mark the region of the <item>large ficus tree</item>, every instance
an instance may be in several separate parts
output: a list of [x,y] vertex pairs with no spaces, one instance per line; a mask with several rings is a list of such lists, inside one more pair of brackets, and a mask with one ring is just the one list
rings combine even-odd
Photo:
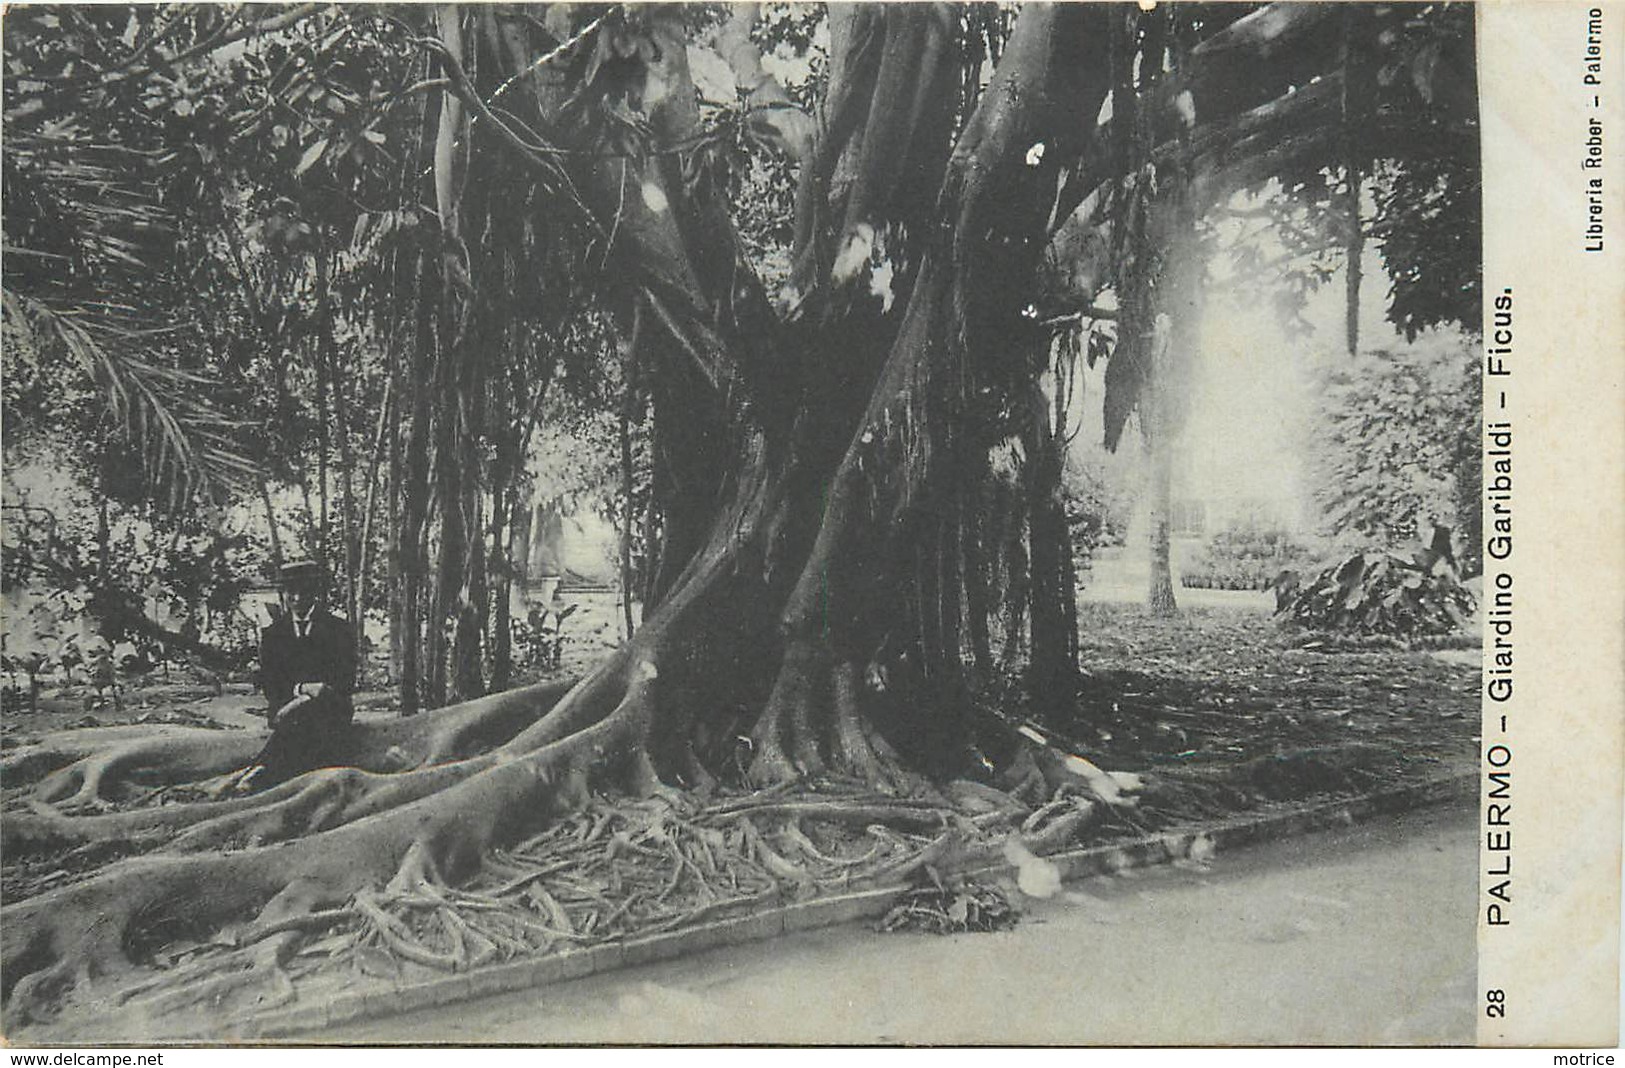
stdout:
[[[300,920],[392,879],[395,886],[457,881],[479,870],[494,849],[598,791],[708,790],[720,776],[763,786],[831,775],[901,792],[959,772],[974,731],[966,666],[967,538],[990,450],[1023,436],[1046,406],[1031,399],[1050,352],[1052,327],[1036,304],[1038,266],[1051,256],[1045,300],[1087,306],[1103,287],[1126,287],[1109,408],[1119,429],[1147,375],[1141,340],[1188,295],[1189,281],[1162,276],[1178,258],[1156,244],[1204,205],[1293,167],[1332,165],[1338,150],[1347,25],[1317,5],[1217,6],[1203,19],[1169,21],[1125,5],[1029,4],[1015,16],[929,4],[830,6],[820,94],[807,108],[764,71],[753,8],[444,6],[406,13],[408,39],[431,55],[415,179],[426,183],[429,236],[394,290],[417,292],[418,361],[401,379],[417,396],[456,401],[439,421],[412,414],[417,486],[404,523],[421,528],[428,500],[439,502],[445,596],[469,597],[487,501],[466,480],[488,431],[485,380],[499,372],[511,321],[562,293],[549,261],[592,273],[595,299],[614,316],[652,407],[653,483],[661,518],[644,621],[635,637],[575,684],[519,688],[403,720],[357,724],[355,767],[317,771],[256,796],[73,817],[47,812],[6,822],[9,839],[82,843],[114,837],[157,848],[83,883],[9,907],[5,925],[6,988],[14,1012],[35,1013],[88,971],[125,968],[153,940],[255,917],[272,959],[299,935]],[[693,54],[725,62],[738,92],[737,129],[796,175],[786,261],[764,282],[761,233],[740,234],[735,163],[694,90]],[[67,756],[51,781],[58,796],[89,800],[117,770],[157,763],[174,778],[226,770],[249,756],[252,738],[180,735]]]

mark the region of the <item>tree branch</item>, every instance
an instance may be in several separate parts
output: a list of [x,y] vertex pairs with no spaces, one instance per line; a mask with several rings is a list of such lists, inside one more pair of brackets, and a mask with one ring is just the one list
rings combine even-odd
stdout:
[[152,64],[129,66],[127,61],[125,66],[103,75],[100,81],[103,87],[136,76],[151,73],[159,67],[173,67],[250,37],[287,28],[327,6],[320,3],[306,3],[294,7],[278,15],[231,30],[230,23],[208,39],[174,56]]

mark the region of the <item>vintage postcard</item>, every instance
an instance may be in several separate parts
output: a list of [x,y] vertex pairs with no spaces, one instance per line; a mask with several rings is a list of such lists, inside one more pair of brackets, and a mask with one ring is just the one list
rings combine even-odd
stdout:
[[1554,1046],[1578,1065],[1619,1041],[1620,887],[1625,724],[1625,4],[1604,2],[15,5],[4,8],[0,531],[0,1032],[13,1047],[350,1046],[507,1045]]

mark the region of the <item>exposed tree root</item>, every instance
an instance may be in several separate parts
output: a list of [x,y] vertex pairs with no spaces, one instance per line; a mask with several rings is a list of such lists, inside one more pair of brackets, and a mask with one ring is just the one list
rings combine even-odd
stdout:
[[[254,796],[172,803],[174,798],[201,797],[205,778],[243,765],[263,743],[263,736],[243,732],[180,728],[109,728],[57,733],[7,760],[24,784],[39,776],[31,813],[9,813],[0,831],[7,852],[118,840],[142,849],[163,843],[188,827],[177,848],[208,848],[238,840],[270,842],[329,827],[413,800],[478,770],[481,765],[445,766],[445,762],[475,754],[506,741],[551,708],[571,684],[554,682],[515,690],[403,720],[365,721],[353,725],[352,758],[357,768],[319,770]],[[131,779],[140,779],[139,807],[105,811],[132,795]]]
[[[725,607],[738,541],[724,540],[695,559],[689,578],[629,644],[565,694],[559,686],[527,688],[412,719],[358,724],[354,766],[313,772],[252,798],[163,804],[75,818],[46,807],[6,831],[9,841],[91,842],[116,837],[162,847],[78,883],[9,905],[1,937],[8,1020],[13,1026],[99,1005],[160,1016],[193,1005],[263,1007],[287,996],[293,974],[341,957],[366,970],[399,965],[453,971],[508,957],[682,926],[776,899],[894,881],[923,866],[996,855],[998,838],[1016,832],[1041,852],[1066,841],[1083,821],[1076,804],[1045,809],[1022,833],[1012,822],[1030,811],[1012,798],[993,803],[984,794],[958,813],[949,797],[906,775],[860,713],[857,667],[812,647],[788,657],[758,735],[758,762],[786,752],[775,786],[706,806],[664,785],[651,749],[660,657],[684,654],[670,636],[687,632],[695,614]],[[46,796],[100,798],[139,752],[173,755],[166,777],[229,767],[241,754],[187,736],[177,749],[123,736],[56,769]],[[595,794],[639,798],[610,809]],[[323,952],[300,957],[315,935]]]
[[[9,788],[36,782],[35,797],[65,809],[110,800],[106,788],[132,772],[146,786],[194,782],[239,766],[264,744],[262,733],[186,727],[133,725],[54,732],[7,755],[0,767],[0,776]],[[532,685],[402,719],[357,721],[352,727],[350,763],[369,770],[389,772],[468,757],[504,743],[549,711],[577,680],[561,680]]]
[[180,738],[195,738],[203,744],[205,734],[217,741],[223,737],[233,737],[234,733],[188,727],[138,725],[122,725],[107,727],[54,731],[8,752],[0,762],[0,776],[9,788],[36,783],[50,774],[75,762],[128,743],[153,738],[159,734]]
[[[96,833],[146,839],[163,850],[113,865],[95,877],[9,905],[0,940],[9,1023],[43,1020],[70,1004],[79,1012],[120,989],[123,1009],[164,1014],[203,998],[216,1009],[284,998],[291,971],[316,966],[300,957],[309,937],[363,969],[401,966],[453,970],[516,955],[682,926],[769,900],[895,880],[923,866],[993,854],[1023,808],[1013,800],[956,813],[946,796],[905,775],[860,714],[857,667],[810,644],[788,654],[758,736],[758,762],[786,753],[770,788],[705,807],[663,784],[652,748],[661,657],[686,657],[698,623],[728,614],[741,554],[771,495],[766,484],[747,493],[636,638],[575,687],[531,687],[408,720],[358,724],[353,767],[314,772],[248,800],[168,804],[77,818],[45,810],[20,831],[46,836],[93,820]],[[65,768],[49,796],[101,796],[126,751],[83,753]],[[1050,827],[1076,810],[1046,812],[1024,837],[1045,848],[1063,835]],[[218,753],[200,760],[196,747],[169,769],[182,774],[232,765]],[[178,953],[186,958],[155,983],[150,971]],[[594,801],[595,793],[635,799],[614,809]]]
[[55,804],[65,810],[96,808],[111,800],[106,791],[121,773],[136,772],[150,785],[201,778],[228,770],[251,757],[264,741],[244,733],[191,728],[157,728],[133,737],[118,735],[107,746],[94,749],[41,779],[34,791],[39,801]]
[[[390,959],[448,972],[551,949],[681,926],[747,908],[766,898],[798,897],[840,887],[890,884],[927,865],[948,865],[996,855],[1000,838],[1016,832],[1035,853],[1061,847],[1082,824],[1088,804],[1077,798],[1032,813],[1023,832],[1009,822],[1028,811],[1009,801],[996,822],[984,811],[958,812],[943,798],[899,799],[844,781],[735,797],[705,807],[669,791],[615,806],[588,799],[569,815],[572,792],[598,785],[618,793],[645,779],[648,705],[657,674],[642,663],[630,671],[620,701],[588,727],[524,754],[498,754],[452,766],[480,769],[419,799],[277,847],[188,856],[153,856],[119,864],[98,878],[11,906],[3,935],[12,1025],[47,1019],[64,1004],[159,1017],[201,1004],[261,1009],[290,995],[289,961],[310,934],[331,931],[319,961]],[[189,959],[153,975],[163,946],[182,945]],[[291,808],[318,792],[309,783],[279,802]],[[319,781],[366,780],[367,772],[327,772]],[[581,767],[605,769],[606,779],[576,774]],[[989,787],[970,791],[988,808]],[[544,826],[525,838],[523,826]]]
[[831,774],[852,779],[885,793],[907,793],[924,787],[924,780],[905,771],[889,745],[874,730],[860,711],[860,670],[855,662],[829,653],[826,643],[807,638],[793,638],[789,643],[768,702],[751,736],[755,754],[748,774],[751,782],[762,787]]
[[[191,846],[219,846],[222,836],[250,830],[273,837],[293,831],[306,832],[283,848],[251,848],[240,852],[178,857],[149,857],[117,864],[99,877],[10,906],[3,936],[9,1006],[15,1020],[39,1018],[73,986],[130,967],[142,958],[142,942],[170,940],[181,931],[201,936],[247,917],[267,925],[326,906],[340,905],[396,874],[407,857],[432,858],[437,870],[460,878],[479,868],[480,857],[519,822],[538,819],[559,803],[575,804],[587,786],[579,769],[624,769],[626,754],[638,748],[647,732],[647,696],[656,672],[642,662],[626,673],[620,702],[590,726],[526,753],[505,752],[398,776],[373,776],[351,769],[334,770],[298,779],[270,804],[229,813],[216,823],[199,825]],[[340,822],[333,831],[307,833],[321,822]]]

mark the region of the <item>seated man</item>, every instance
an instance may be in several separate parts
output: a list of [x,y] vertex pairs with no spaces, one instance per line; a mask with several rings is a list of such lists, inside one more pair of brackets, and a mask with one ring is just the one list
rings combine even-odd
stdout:
[[291,610],[262,631],[260,686],[270,703],[271,738],[256,758],[233,780],[232,787],[240,792],[272,786],[312,769],[339,763],[345,755],[353,710],[351,698],[356,668],[355,646],[349,623],[325,610],[322,603],[325,584],[320,566],[311,560],[286,564],[280,572]]

